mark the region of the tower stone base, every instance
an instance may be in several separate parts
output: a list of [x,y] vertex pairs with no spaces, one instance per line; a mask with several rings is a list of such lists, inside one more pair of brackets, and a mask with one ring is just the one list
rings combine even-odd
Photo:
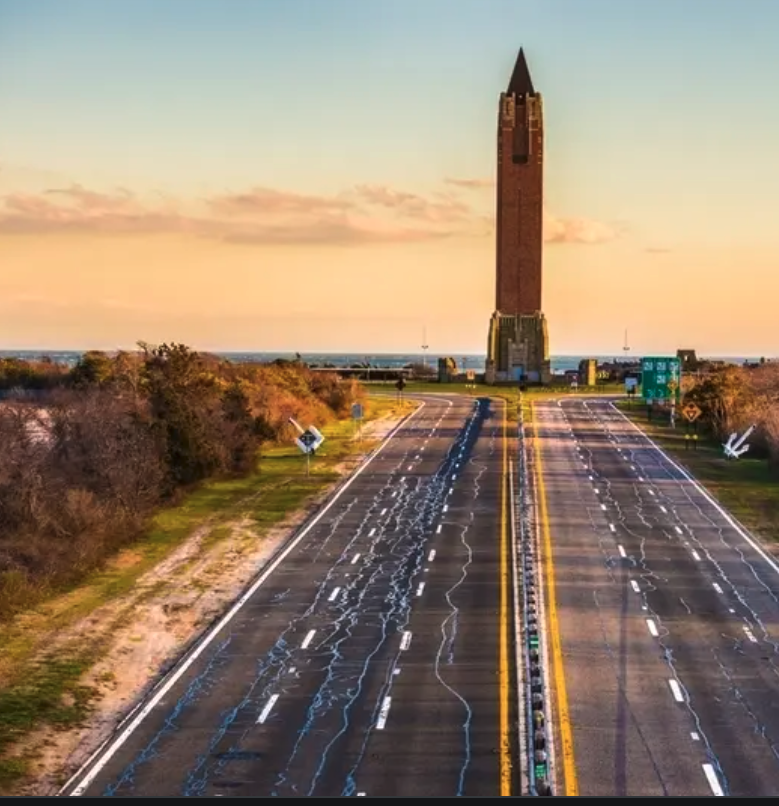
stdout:
[[512,383],[547,384],[551,381],[547,320],[541,312],[530,315],[505,315],[496,310],[490,320],[485,381],[490,384]]

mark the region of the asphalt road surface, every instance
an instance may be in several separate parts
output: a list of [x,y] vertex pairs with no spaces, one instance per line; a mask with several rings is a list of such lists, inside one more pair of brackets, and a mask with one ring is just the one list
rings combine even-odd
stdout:
[[292,546],[287,555],[238,602],[231,615],[122,727],[103,751],[73,781],[62,794],[90,796],[500,796],[506,761],[504,682],[499,664],[503,496],[505,479],[504,415],[499,405],[458,397],[447,400],[430,398]]
[[771,796],[779,792],[779,567],[693,482],[607,401],[570,399],[536,404],[535,418],[540,451],[540,488],[545,494],[557,612],[562,657],[558,657],[556,687],[566,686],[569,718],[560,718],[557,767],[569,769],[564,794],[648,796]]

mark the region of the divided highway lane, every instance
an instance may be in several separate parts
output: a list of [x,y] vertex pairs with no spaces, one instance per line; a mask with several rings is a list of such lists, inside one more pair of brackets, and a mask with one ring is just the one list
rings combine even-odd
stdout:
[[536,414],[547,498],[565,676],[570,707],[570,724],[560,724],[561,735],[570,734],[573,750],[568,786],[578,786],[580,795],[767,796],[779,791],[779,569],[678,466],[656,447],[607,401],[567,400],[538,406]]
[[454,397],[450,400],[427,397],[424,405],[387,443],[236,606],[228,617],[127,722],[101,753],[66,788],[62,794],[89,796],[315,796],[500,794],[498,642],[499,491],[501,487],[503,440],[492,404]]

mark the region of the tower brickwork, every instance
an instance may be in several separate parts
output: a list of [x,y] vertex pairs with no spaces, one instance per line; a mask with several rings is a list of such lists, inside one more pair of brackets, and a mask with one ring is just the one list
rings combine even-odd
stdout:
[[499,102],[497,148],[496,249],[496,306],[490,323],[486,377],[489,383],[548,383],[551,377],[548,343],[548,329],[542,306],[544,125],[542,95],[535,91],[523,50],[520,49],[507,90],[501,93]]
[[496,236],[496,309],[504,315],[531,315],[542,311],[543,198],[544,139],[542,96],[534,89],[523,50],[520,51],[508,88],[500,95],[498,129]]

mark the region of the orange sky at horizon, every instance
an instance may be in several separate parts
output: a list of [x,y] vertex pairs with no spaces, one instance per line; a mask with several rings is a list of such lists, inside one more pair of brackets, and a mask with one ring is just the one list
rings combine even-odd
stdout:
[[[425,329],[432,353],[483,353],[494,291],[494,237],[484,233],[418,241],[340,245],[243,245],[186,233],[130,234],[53,231],[38,234],[0,234],[0,312],[0,343],[6,349],[42,348],[69,349],[132,347],[137,341],[181,341],[199,349],[362,353],[418,351]],[[779,290],[771,252],[676,247],[668,251],[643,249],[629,233],[605,243],[547,244],[545,252],[544,305],[550,325],[551,354],[620,353],[626,327],[635,352],[666,352],[689,346],[712,355],[759,355],[772,340],[775,319],[771,302]],[[727,285],[710,279],[727,275],[742,261],[763,278],[762,303],[751,297],[741,302]],[[743,305],[750,306],[749,321],[741,320],[737,341],[725,313]]]

